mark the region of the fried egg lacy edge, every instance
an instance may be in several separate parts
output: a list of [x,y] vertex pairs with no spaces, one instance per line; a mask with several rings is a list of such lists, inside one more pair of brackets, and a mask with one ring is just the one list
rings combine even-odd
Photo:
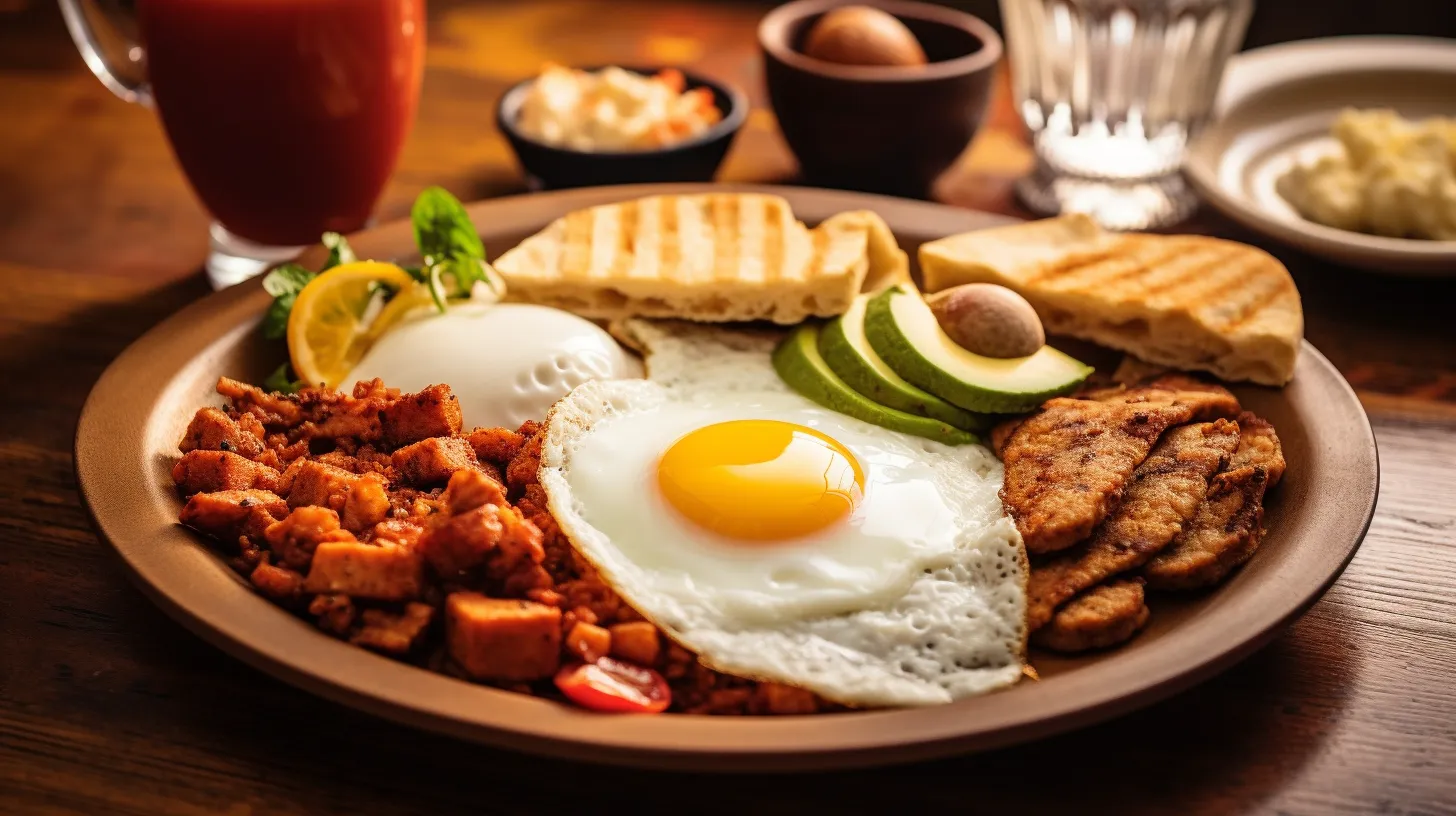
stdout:
[[859,708],[942,704],[1012,685],[1024,674],[1027,635],[1025,617],[1028,564],[1018,532],[1003,512],[997,522],[960,542],[949,564],[918,577],[900,598],[881,607],[760,627],[725,628],[720,621],[698,619],[692,610],[649,609],[627,589],[638,584],[605,568],[608,538],[587,521],[567,482],[567,471],[578,442],[598,423],[621,413],[643,410],[671,399],[671,391],[658,382],[705,381],[704,359],[767,354],[773,340],[755,331],[738,333],[683,327],[697,353],[653,355],[657,341],[674,332],[641,325],[631,328],[648,356],[651,380],[593,381],[580,386],[556,404],[547,416],[538,477],[546,493],[549,508],[574,548],[626,602],[711,669],[735,676],[802,687],[830,700]]

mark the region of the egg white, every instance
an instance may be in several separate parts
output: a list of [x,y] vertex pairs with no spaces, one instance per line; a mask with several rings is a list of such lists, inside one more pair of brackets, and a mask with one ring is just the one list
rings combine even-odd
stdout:
[[[953,446],[892,432],[825,409],[786,389],[768,363],[774,335],[683,324],[631,321],[621,329],[648,354],[649,380],[596,381],[581,386],[555,405],[548,416],[539,475],[554,517],[574,546],[624,599],[709,666],[728,673],[803,687],[845,704],[869,706],[936,704],[1013,683],[1021,674],[1024,654],[1026,561],[1019,536],[1000,505],[1001,466],[982,446]],[[815,428],[836,439],[858,458],[867,478],[864,499],[847,522],[779,546],[745,545],[719,537],[680,516],[656,490],[656,462],[672,443],[694,428],[734,419],[777,419]]]

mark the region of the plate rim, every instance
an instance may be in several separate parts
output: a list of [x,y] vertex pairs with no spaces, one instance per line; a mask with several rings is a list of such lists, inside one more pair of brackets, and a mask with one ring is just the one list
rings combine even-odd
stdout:
[[[201,299],[158,324],[123,351],[98,379],[78,419],[73,461],[82,501],[99,537],[119,555],[128,575],[163,611],[203,639],[260,670],[311,693],[410,726],[534,754],[636,767],[725,771],[795,771],[887,765],[1009,745],[1102,721],[1166,698],[1225,669],[1265,644],[1318,600],[1349,564],[1368,530],[1379,493],[1379,462],[1372,427],[1353,390],[1330,362],[1305,340],[1300,363],[1306,374],[1336,387],[1362,431],[1348,449],[1359,459],[1368,451],[1370,470],[1353,491],[1369,497],[1358,524],[1318,582],[1306,584],[1279,605],[1278,615],[1258,616],[1249,636],[1228,641],[1211,655],[1143,675],[1138,683],[1109,693],[1073,695],[1072,701],[1045,700],[1035,716],[1007,717],[992,694],[935,707],[827,715],[757,718],[677,715],[626,720],[576,711],[547,700],[471,684],[380,656],[325,635],[258,596],[203,546],[159,554],[144,531],[128,530],[110,506],[129,491],[148,501],[164,485],[111,478],[102,450],[113,447],[132,422],[141,454],[149,452],[144,430],[167,394],[146,397],[146,406],[119,416],[108,409],[118,392],[134,388],[133,376],[179,332],[210,333],[218,344],[235,332],[252,331],[267,299],[256,279]],[[926,208],[1003,221],[1015,219],[920,202],[836,191],[754,185],[632,185],[492,199],[468,206],[477,223],[497,209],[504,212],[525,198],[618,200],[653,193],[733,189],[782,195],[790,199],[809,197],[910,212]],[[158,558],[210,562],[233,578],[250,600],[243,605],[275,612],[262,623],[198,611],[175,597],[185,595],[171,578],[158,583]],[[306,661],[281,660],[281,646],[255,643],[260,626],[275,631],[302,626],[312,633]],[[166,374],[165,383],[176,382],[189,367],[207,363],[190,349],[189,363]],[[463,715],[446,698],[465,698],[488,709]],[[371,682],[340,680],[348,668],[366,667]],[[366,233],[405,229],[406,222],[390,222]],[[418,692],[410,698],[393,693],[396,685]],[[1088,668],[1097,669],[1116,661],[1112,658]]]
[[[1276,217],[1223,186],[1219,165],[1227,151],[1203,158],[1204,144],[1218,125],[1217,121],[1189,145],[1183,171],[1197,192],[1220,212],[1252,230],[1321,257],[1385,273],[1421,277],[1446,277],[1456,274],[1456,241],[1433,241],[1365,235],[1304,220],[1290,221]],[[1456,41],[1424,36],[1350,35],[1293,41],[1255,48],[1235,55],[1229,59],[1215,105],[1215,117],[1221,118],[1246,99],[1280,85],[1336,70],[1343,72],[1379,70],[1414,70],[1456,76]]]

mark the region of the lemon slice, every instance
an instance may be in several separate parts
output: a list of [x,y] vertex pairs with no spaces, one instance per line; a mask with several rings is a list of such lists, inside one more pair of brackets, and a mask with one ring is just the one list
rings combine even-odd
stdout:
[[[402,268],[389,263],[363,261],[339,265],[317,276],[299,292],[289,317],[287,339],[293,369],[304,384],[336,387],[362,357],[384,326],[379,325],[384,317],[395,323],[413,307],[409,304],[421,296],[413,290],[421,287]],[[399,293],[377,316],[368,314],[382,284]],[[391,309],[401,298],[407,301]],[[429,296],[427,291],[422,298],[428,303]]]

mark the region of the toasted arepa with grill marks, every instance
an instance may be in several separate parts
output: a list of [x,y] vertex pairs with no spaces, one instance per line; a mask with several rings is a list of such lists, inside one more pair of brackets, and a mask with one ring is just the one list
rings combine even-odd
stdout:
[[971,282],[992,282],[1016,290],[1033,305],[1049,333],[1077,337],[1130,353],[1152,363],[1211,372],[1227,380],[1283,385],[1292,378],[1304,330],[1300,296],[1286,268],[1269,254],[1245,244],[1202,236],[1109,233],[1085,215],[1076,214],[951,236],[921,245],[919,259],[928,293]]
[[785,325],[844,312],[869,279],[878,287],[908,278],[908,261],[881,218],[864,210],[837,215],[812,231],[796,219],[787,201],[779,196],[745,193],[655,196],[576,211],[558,219],[501,256],[493,266],[507,281],[510,298],[561,308],[590,318],[617,319],[629,317],[676,318],[707,322],[765,320]]

